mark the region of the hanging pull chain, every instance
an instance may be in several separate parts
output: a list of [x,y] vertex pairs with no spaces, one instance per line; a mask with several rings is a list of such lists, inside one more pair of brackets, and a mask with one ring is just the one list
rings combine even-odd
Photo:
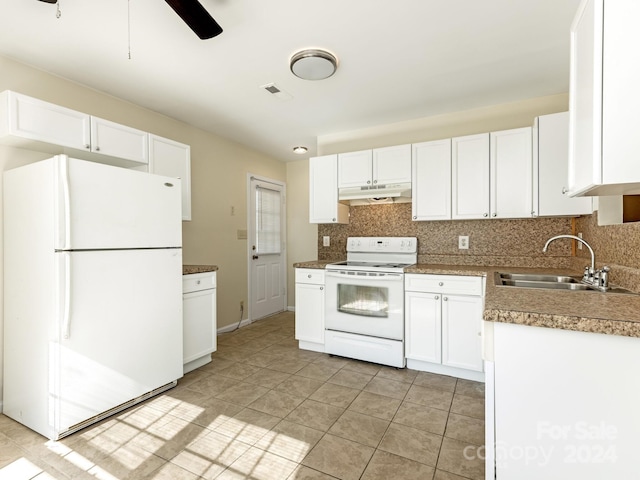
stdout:
[[131,31],[130,10],[130,0],[127,0],[127,13],[128,27],[127,25],[128,31],[128,59],[131,60]]
[[58,0],[58,2],[56,4],[56,18],[58,19],[60,18],[62,14],[60,8],[60,1]]

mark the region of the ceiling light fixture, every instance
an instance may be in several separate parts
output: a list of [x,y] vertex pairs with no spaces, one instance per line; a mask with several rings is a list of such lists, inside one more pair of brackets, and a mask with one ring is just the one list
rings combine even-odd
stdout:
[[293,152],[297,154],[303,154],[307,152],[308,150],[308,148],[303,146],[297,146],[293,148]]
[[319,49],[305,49],[295,53],[290,60],[290,68],[293,74],[302,79],[309,80],[320,80],[325,79],[333,75],[336,71],[338,62],[336,57],[328,51]]

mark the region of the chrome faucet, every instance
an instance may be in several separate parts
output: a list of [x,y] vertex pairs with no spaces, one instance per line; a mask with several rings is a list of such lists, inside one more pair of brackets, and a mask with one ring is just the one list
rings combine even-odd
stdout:
[[608,285],[610,268],[606,265],[600,270],[595,270],[595,255],[593,249],[586,241],[579,237],[572,235],[557,235],[547,240],[543,249],[543,252],[547,252],[549,244],[553,241],[562,238],[567,238],[579,241],[587,247],[591,256],[591,265],[585,267],[582,282],[592,286],[602,291],[606,291],[610,286]]

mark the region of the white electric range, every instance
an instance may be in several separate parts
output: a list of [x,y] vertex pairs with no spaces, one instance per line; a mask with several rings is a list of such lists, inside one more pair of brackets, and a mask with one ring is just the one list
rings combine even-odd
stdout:
[[417,237],[349,237],[347,241],[347,261],[327,265],[325,276],[325,352],[337,355],[401,368],[405,366],[404,347],[404,268],[417,263]]

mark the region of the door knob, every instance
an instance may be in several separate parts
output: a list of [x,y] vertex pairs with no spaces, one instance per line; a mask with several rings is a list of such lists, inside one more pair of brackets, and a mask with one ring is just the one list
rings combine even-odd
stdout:
[[251,257],[255,260],[259,258],[259,256],[258,255],[254,255]]

